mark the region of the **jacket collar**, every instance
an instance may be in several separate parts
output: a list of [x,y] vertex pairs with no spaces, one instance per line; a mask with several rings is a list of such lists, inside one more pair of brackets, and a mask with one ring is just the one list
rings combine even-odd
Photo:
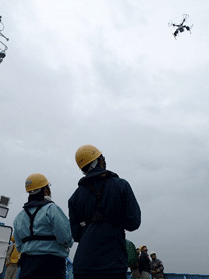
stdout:
[[28,208],[37,207],[41,207],[47,204],[52,202],[53,201],[44,200],[42,201],[31,201],[24,204],[23,208]]
[[85,185],[90,183],[91,182],[105,179],[107,176],[110,177],[120,177],[117,174],[105,169],[99,168],[101,167],[97,167],[93,169],[87,174],[87,175],[79,180],[78,185]]

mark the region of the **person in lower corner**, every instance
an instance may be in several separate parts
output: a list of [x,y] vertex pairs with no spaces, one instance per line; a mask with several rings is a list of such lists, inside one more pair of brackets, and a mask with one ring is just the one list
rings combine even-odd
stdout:
[[151,273],[154,279],[162,279],[164,278],[164,274],[163,272],[164,268],[163,264],[161,260],[157,259],[156,254],[153,250],[150,255],[152,260],[151,263],[150,268],[151,266]]
[[150,261],[148,253],[147,254],[148,250],[147,247],[144,245],[140,247],[140,249],[141,253],[138,261],[139,264],[139,268],[140,274],[141,279],[150,279]]
[[19,262],[20,257],[20,253],[18,252],[16,248],[14,236],[12,236],[11,239],[12,244],[9,246],[6,258],[6,273],[4,279],[16,279],[19,266],[18,264]]
[[60,207],[55,204],[51,199],[50,183],[45,176],[39,173],[31,174],[25,181],[26,192],[29,192],[28,202],[24,204],[23,209],[17,216],[14,221],[14,236],[16,243],[17,250],[21,253],[19,279],[40,279],[53,278],[66,279],[66,259],[69,254],[69,249],[73,244],[73,239],[71,233],[70,223],[68,218],[63,212]]

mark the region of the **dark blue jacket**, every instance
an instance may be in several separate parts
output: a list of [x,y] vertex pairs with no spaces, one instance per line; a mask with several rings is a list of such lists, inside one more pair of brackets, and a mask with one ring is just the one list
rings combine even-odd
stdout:
[[[77,189],[68,201],[69,212],[72,234],[74,241],[79,243],[74,259],[73,265],[74,273],[117,273],[127,271],[128,262],[125,241],[125,235],[124,230],[133,231],[139,228],[141,221],[141,214],[139,206],[132,190],[128,182],[123,179],[119,178],[117,174],[97,167],[79,181]],[[99,220],[93,220],[95,216],[95,211]],[[80,225],[83,221],[87,225],[83,227]],[[99,193],[101,195],[95,195]]]
[[139,270],[140,272],[144,271],[150,273],[150,262],[151,264],[149,257],[147,253],[144,253],[142,252],[139,258],[138,262],[139,266]]

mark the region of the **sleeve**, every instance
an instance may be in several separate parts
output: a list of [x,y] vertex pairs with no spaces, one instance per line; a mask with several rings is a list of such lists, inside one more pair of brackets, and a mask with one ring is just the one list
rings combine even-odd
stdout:
[[141,211],[138,203],[129,183],[125,180],[123,180],[125,184],[125,189],[123,195],[124,204],[125,208],[125,226],[124,228],[129,231],[133,231],[139,228],[139,227],[141,223]]
[[163,264],[159,259],[159,264],[157,268],[157,271],[160,272],[158,273],[163,272],[164,268]]
[[79,219],[78,221],[75,214],[74,215],[74,210],[73,203],[72,199],[69,199],[68,203],[69,213],[71,227],[72,231],[72,235],[75,242],[79,242],[82,235],[85,229],[85,226],[81,226],[80,221],[79,223]]
[[47,216],[53,228],[53,232],[56,237],[56,241],[60,244],[67,248],[71,248],[73,244],[73,238],[71,233],[71,229],[69,220],[60,207],[55,204],[53,204],[48,208],[47,212]]
[[16,248],[19,253],[21,253],[22,244],[23,244],[17,232],[16,228],[16,224],[17,220],[15,219],[13,223],[14,229],[13,236],[14,234]]
[[80,223],[76,223],[75,220],[76,219],[70,218],[70,222],[72,230],[72,234],[75,241],[75,242],[79,242],[81,237],[85,230],[85,226],[81,226]]

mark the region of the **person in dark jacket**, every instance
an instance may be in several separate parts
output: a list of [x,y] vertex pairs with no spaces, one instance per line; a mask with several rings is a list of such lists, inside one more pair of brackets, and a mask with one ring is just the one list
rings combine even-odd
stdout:
[[104,157],[101,152],[95,147],[91,145],[84,145],[79,148],[76,153],[76,161],[85,176],[79,180],[78,187],[68,201],[69,212],[72,234],[74,241],[79,243],[74,259],[73,265],[74,279],[98,279],[106,278],[111,279],[125,279],[128,265],[128,257],[126,249],[125,236],[125,230],[133,231],[139,228],[141,221],[141,213],[139,205],[129,184],[126,180],[120,178],[116,173],[106,170],[106,162]]
[[164,267],[162,261],[160,261],[156,256],[156,254],[153,250],[150,255],[152,259],[151,264],[151,273],[154,279],[163,279],[164,277],[164,272],[163,274]]
[[139,262],[139,270],[141,274],[140,274],[141,279],[150,279],[150,261],[148,253],[147,254],[148,250],[147,247],[144,245],[140,247],[141,255],[140,253]]

